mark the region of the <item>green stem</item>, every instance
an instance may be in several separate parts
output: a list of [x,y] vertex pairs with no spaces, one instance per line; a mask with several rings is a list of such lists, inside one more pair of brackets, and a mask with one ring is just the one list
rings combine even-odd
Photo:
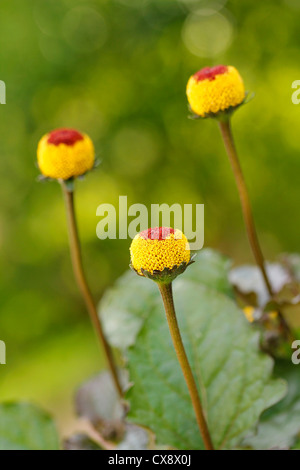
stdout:
[[[253,216],[248,192],[243,174],[236,149],[231,128],[230,118],[218,121],[221,133],[234,175],[238,190],[242,209],[243,216],[249,241],[254,257],[263,277],[265,285],[271,298],[275,297],[265,266],[265,262],[258,238]],[[283,330],[290,336],[290,330],[281,312],[278,312]]]
[[236,182],[241,202],[243,215],[246,227],[248,237],[256,262],[260,269],[267,289],[270,296],[273,297],[273,292],[265,267],[265,263],[258,239],[248,193],[245,181],[239,161],[233,138],[230,122],[229,119],[225,121],[219,121],[219,125],[225,146],[232,168]]
[[73,190],[69,190],[63,180],[61,183],[65,202],[70,249],[73,268],[76,280],[86,305],[90,318],[100,342],[103,348],[108,365],[114,382],[119,395],[121,398],[123,395],[123,391],[119,379],[116,366],[111,348],[107,341],[100,321],[98,315],[96,305],[87,282],[83,267],[80,242],[76,220],[74,205],[74,195]]
[[172,283],[167,284],[159,283],[158,285],[163,301],[170,332],[179,363],[181,367],[189,392],[199,429],[206,448],[208,450],[214,450],[213,445],[204,415],[196,383],[188,360],[182,340],[176,316],[173,298],[172,287]]

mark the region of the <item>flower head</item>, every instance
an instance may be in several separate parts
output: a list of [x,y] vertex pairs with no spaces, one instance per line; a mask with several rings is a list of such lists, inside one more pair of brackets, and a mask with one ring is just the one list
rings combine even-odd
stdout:
[[197,115],[201,117],[205,117],[229,110],[241,104],[244,100],[246,96],[243,80],[235,67],[231,66],[218,65],[214,67],[205,67],[190,77],[187,86],[187,97],[192,111]]
[[179,230],[165,227],[156,227],[143,231],[136,235],[132,242],[130,249],[131,259],[131,266],[139,275],[147,277],[157,281],[169,281],[173,279],[179,274],[184,271],[191,261],[191,255],[188,241],[184,234]]
[[38,149],[37,153],[38,159],[38,163],[41,173],[46,177],[65,180],[82,175],[93,168],[95,160],[95,152],[93,144],[91,140],[88,136],[73,129],[62,128],[53,131],[43,136],[38,145]]

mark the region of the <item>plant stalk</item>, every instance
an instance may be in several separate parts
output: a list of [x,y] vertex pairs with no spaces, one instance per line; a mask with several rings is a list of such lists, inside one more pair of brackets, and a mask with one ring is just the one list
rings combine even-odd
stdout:
[[[248,192],[244,177],[236,149],[232,132],[230,118],[218,121],[219,126],[225,147],[234,175],[241,203],[243,216],[249,241],[254,257],[263,277],[265,285],[271,299],[275,296],[265,266],[265,262],[258,238],[252,211]],[[291,334],[290,329],[285,320],[281,312],[278,312],[283,330],[284,330],[289,337]]]
[[111,348],[106,339],[97,311],[96,305],[91,292],[84,272],[82,260],[81,249],[74,207],[74,191],[68,189],[64,181],[62,181],[61,184],[64,196],[67,220],[68,232],[71,256],[74,273],[77,283],[82,295],[92,323],[98,338],[103,348],[106,360],[109,368],[116,388],[121,399],[123,397],[123,391],[119,379],[116,366]]
[[163,301],[170,332],[179,363],[181,367],[189,392],[199,429],[205,446],[207,450],[214,450],[212,442],[206,421],[204,415],[197,387],[184,347],[177,320],[174,305],[172,289],[172,283],[165,284],[160,282],[158,285]]
[[263,277],[267,289],[270,296],[273,297],[273,291],[265,267],[265,261],[259,242],[256,230],[248,192],[245,181],[239,161],[233,138],[230,122],[229,119],[225,121],[219,121],[219,126],[234,175],[238,190],[248,237],[254,257]]

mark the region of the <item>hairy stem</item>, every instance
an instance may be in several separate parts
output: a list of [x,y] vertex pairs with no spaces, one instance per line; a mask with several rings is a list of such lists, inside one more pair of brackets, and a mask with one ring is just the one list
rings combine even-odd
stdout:
[[93,326],[105,353],[105,357],[118,393],[121,398],[123,395],[123,391],[119,379],[117,371],[117,367],[115,363],[112,351],[105,337],[101,323],[98,316],[96,305],[87,282],[83,267],[80,242],[79,237],[74,207],[74,193],[68,189],[64,181],[62,181],[61,184],[63,192],[65,203],[70,249],[73,268],[76,280],[86,305]]
[[196,383],[188,360],[182,340],[176,316],[174,305],[172,289],[172,283],[166,284],[158,283],[165,309],[167,319],[173,343],[177,356],[180,365],[187,385],[194,410],[199,429],[204,443],[207,450],[214,450],[213,445],[204,415]]

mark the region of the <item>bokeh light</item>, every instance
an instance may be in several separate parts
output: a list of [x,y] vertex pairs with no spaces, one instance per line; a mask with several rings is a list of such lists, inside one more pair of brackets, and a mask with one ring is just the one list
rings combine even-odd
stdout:
[[233,37],[233,29],[231,23],[224,15],[209,9],[201,9],[189,14],[184,24],[182,34],[183,40],[188,50],[197,56],[205,58],[206,57],[214,57],[226,50],[229,46]]
[[218,11],[222,9],[227,2],[227,0],[177,0],[180,2],[191,11],[196,11],[202,9],[209,9],[214,11]]
[[98,11],[90,7],[82,6],[78,6],[68,11],[63,20],[62,27],[63,36],[71,47],[80,52],[87,52],[91,53],[101,47],[105,43],[108,34],[106,21]]

